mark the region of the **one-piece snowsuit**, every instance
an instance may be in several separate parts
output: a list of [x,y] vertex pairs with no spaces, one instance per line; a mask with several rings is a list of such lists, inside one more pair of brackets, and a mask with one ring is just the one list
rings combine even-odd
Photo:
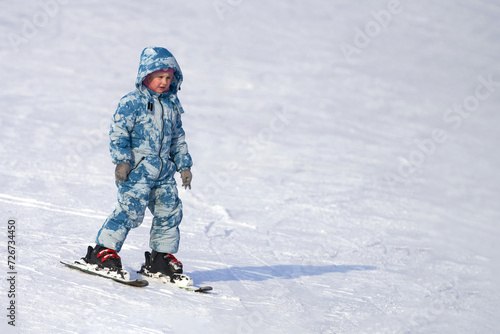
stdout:
[[[177,96],[183,77],[177,61],[167,49],[149,46],[142,51],[135,90],[122,98],[112,119],[110,131],[110,150],[113,164],[129,162],[131,169],[126,182],[117,182],[118,192],[118,203],[114,211],[105,221],[96,238],[96,244],[120,251],[130,229],[138,227],[142,223],[146,208],[149,208],[154,216],[150,233],[150,248],[161,253],[176,253],[179,245],[179,225],[182,219],[182,204],[178,196],[174,173],[191,168],[192,162],[185,139],[185,134],[182,127],[181,116],[183,110]],[[168,91],[161,94],[149,90],[143,83],[147,75],[161,69],[173,68],[174,75]]]

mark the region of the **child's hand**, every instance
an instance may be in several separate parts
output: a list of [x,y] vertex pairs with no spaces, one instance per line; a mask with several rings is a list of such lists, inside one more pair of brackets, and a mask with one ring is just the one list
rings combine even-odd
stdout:
[[191,188],[191,186],[192,174],[190,170],[184,170],[180,172],[182,183],[182,185],[186,190],[188,186],[190,190]]
[[120,163],[116,165],[115,172],[115,181],[118,182],[123,182],[127,181],[129,170],[130,172],[130,167],[129,163]]

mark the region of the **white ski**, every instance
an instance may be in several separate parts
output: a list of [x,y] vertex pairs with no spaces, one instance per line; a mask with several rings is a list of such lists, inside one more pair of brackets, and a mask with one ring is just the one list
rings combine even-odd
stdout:
[[122,269],[116,270],[112,270],[108,268],[102,268],[95,264],[88,264],[85,260],[81,259],[82,260],[68,261],[61,261],[59,262],[70,268],[82,271],[82,272],[110,279],[123,284],[136,287],[144,287],[148,285],[148,281],[143,279],[130,280],[130,273],[127,271]]

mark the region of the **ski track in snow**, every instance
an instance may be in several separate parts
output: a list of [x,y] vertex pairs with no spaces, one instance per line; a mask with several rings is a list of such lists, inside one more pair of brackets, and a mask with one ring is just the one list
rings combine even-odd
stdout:
[[92,210],[73,210],[69,208],[64,207],[36,200],[27,198],[22,198],[8,195],[4,194],[0,194],[0,202],[6,203],[10,205],[36,208],[44,210],[72,215],[80,216],[89,218],[104,219],[108,216],[104,214],[98,214]]
[[[4,226],[0,238],[7,241],[7,220],[16,220],[16,300],[18,333],[339,333],[498,333],[500,304],[498,278],[500,173],[499,137],[500,74],[498,70],[500,5],[493,1],[469,2],[400,1],[397,7],[387,1],[286,2],[210,1],[133,3],[110,1],[95,7],[85,2],[28,1],[5,3],[0,14],[0,70],[3,78],[0,93],[0,210]],[[133,288],[64,268],[58,260],[81,258],[115,204],[116,192],[108,149],[108,122],[120,98],[133,88],[140,52],[147,45],[165,46],[174,53],[186,77],[179,96],[185,110],[183,124],[193,161],[193,190],[179,190],[184,207],[179,258],[198,285],[213,285],[213,293],[202,295],[154,284],[144,288]],[[135,275],[144,259],[152,216],[148,212],[142,226],[130,232],[121,254],[125,268]],[[5,309],[10,301],[4,293],[0,306]],[[7,276],[7,261],[1,261],[0,270]]]

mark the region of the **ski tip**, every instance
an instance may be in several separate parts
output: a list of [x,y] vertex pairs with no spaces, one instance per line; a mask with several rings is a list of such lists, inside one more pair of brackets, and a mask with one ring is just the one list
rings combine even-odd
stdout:
[[212,290],[212,287],[210,286],[204,286],[200,287],[194,286],[190,286],[186,287],[179,287],[181,288],[190,291],[201,293],[205,293]]
[[129,281],[131,282],[126,284],[136,287],[145,287],[149,285],[149,282],[146,280],[139,279],[131,281]]
[[61,260],[58,262],[61,262],[59,263],[67,266],[71,266],[74,265],[76,261],[72,260],[74,261],[65,260]]

